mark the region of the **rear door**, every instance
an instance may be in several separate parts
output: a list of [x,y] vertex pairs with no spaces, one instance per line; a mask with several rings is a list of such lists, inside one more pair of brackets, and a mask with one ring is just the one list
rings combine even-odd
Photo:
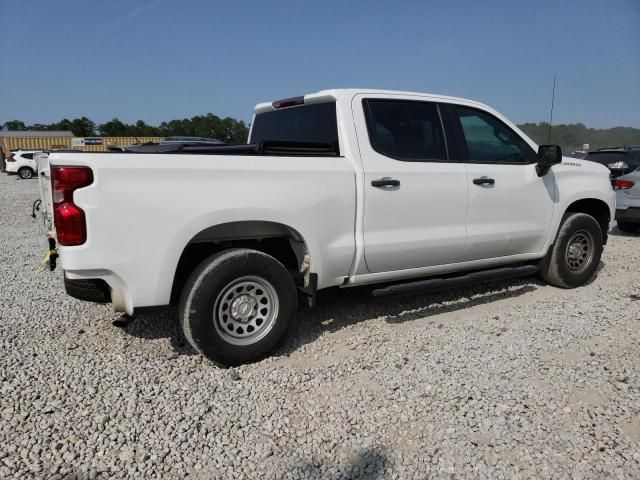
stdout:
[[438,105],[418,97],[400,97],[396,100],[380,95],[356,95],[352,103],[359,148],[364,170],[364,245],[366,265],[370,272],[383,272],[447,264],[459,261],[463,253],[467,236],[465,224],[468,204],[468,191],[465,166],[456,160],[453,152],[448,149],[445,131]]
[[34,171],[34,174],[37,170],[37,164],[35,160],[34,159],[34,153],[30,152],[28,153],[21,153],[19,156],[22,161],[23,166],[26,166],[30,168]]
[[554,208],[555,184],[553,175],[549,174],[539,177],[536,170],[537,154],[515,131],[491,113],[470,107],[450,104],[448,108],[468,173],[469,207],[467,220],[468,240],[463,259],[467,261],[539,252],[545,243],[549,230]]

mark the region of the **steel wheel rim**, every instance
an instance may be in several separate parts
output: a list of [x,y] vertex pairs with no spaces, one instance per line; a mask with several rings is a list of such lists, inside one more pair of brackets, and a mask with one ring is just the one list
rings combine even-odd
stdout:
[[216,299],[213,312],[213,323],[218,334],[227,342],[231,344],[244,346],[254,344],[266,336],[272,329],[278,314],[279,302],[276,291],[272,284],[263,278],[255,276],[243,276],[232,281],[223,288]]
[[30,171],[28,170],[22,170],[20,176],[24,179],[28,179],[32,177],[32,175]]
[[570,271],[574,273],[581,273],[588,268],[592,261],[594,253],[594,240],[592,234],[585,230],[580,230],[575,232],[567,244],[565,256],[567,265]]

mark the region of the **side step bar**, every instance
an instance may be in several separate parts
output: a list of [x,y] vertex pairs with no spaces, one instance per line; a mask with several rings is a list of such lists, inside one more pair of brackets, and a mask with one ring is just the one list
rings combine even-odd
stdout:
[[376,297],[389,296],[399,296],[410,295],[449,288],[464,286],[472,284],[528,276],[537,273],[538,269],[535,265],[526,265],[517,267],[506,267],[480,271],[470,273],[448,278],[436,278],[423,280],[407,283],[397,284],[374,290],[371,294]]

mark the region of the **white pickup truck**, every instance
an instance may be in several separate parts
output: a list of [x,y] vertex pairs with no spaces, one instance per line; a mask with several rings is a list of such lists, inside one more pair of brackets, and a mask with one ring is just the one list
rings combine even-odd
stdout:
[[615,210],[615,198],[606,166],[562,157],[559,146],[538,146],[505,117],[479,102],[452,97],[391,91],[346,89],[323,91],[305,96],[257,105],[247,145],[178,146],[162,153],[93,153],[53,152],[49,157],[52,181],[48,209],[52,208],[67,293],[80,299],[112,303],[115,310],[132,314],[137,308],[178,303],[184,334],[196,350],[217,363],[231,365],[257,360],[272,350],[295,320],[299,294],[313,303],[317,289],[379,283],[373,295],[409,294],[468,283],[539,273],[550,284],[570,289],[586,282],[596,270]]

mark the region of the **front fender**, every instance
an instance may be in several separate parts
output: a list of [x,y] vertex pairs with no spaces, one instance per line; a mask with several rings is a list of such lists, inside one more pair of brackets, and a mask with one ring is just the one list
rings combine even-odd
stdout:
[[554,166],[548,174],[554,175],[557,202],[555,206],[549,236],[540,253],[544,256],[555,239],[563,218],[572,205],[581,200],[595,200],[603,203],[609,211],[609,228],[614,217],[615,211],[615,194],[611,186],[608,169],[601,165],[591,162],[565,158],[561,164]]

